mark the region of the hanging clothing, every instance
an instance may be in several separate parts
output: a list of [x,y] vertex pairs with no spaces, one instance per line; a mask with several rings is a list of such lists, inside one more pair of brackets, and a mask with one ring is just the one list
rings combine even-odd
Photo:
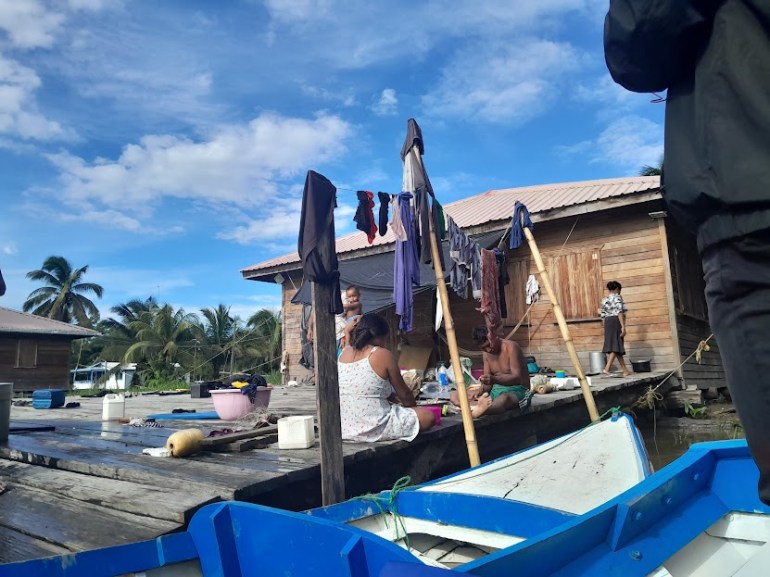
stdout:
[[[432,203],[430,216],[432,220],[433,232],[438,250],[439,261],[443,272],[446,268],[442,246],[442,238],[440,232],[440,221],[443,217],[443,211],[441,211],[440,207],[434,198]],[[431,259],[427,259],[426,263],[430,263]],[[428,236],[428,242],[430,242],[430,238]],[[428,250],[430,251],[430,246],[428,246]]]
[[438,234],[438,239],[442,241],[445,240],[447,231],[445,214],[442,206],[434,196],[433,201],[433,208],[437,215],[436,229]]
[[526,304],[530,305],[538,301],[540,288],[539,284],[535,276],[530,274],[527,280],[525,289],[526,293]]
[[378,228],[380,236],[386,236],[388,225],[388,212],[391,199],[389,194],[382,192],[378,192],[378,198],[380,203]]
[[505,252],[495,247],[493,251],[495,255],[498,271],[498,280],[499,308],[501,317],[505,319],[508,315],[507,310],[507,305],[505,291],[505,287],[510,283],[510,278],[507,266]]
[[451,287],[457,295],[464,299],[468,298],[468,283],[469,269],[465,261],[466,247],[469,240],[467,236],[456,224],[452,219],[448,219],[449,254],[450,258],[449,279]]
[[371,442],[398,439],[412,441],[419,432],[419,423],[416,411],[387,401],[392,391],[391,383],[377,374],[371,366],[369,356],[379,348],[374,346],[365,358],[351,362],[338,362],[340,410],[342,437],[344,441]]
[[377,226],[373,212],[374,203],[373,198],[373,193],[368,191],[357,191],[357,195],[359,203],[357,210],[353,219],[356,223],[356,228],[366,233],[369,244],[373,243],[377,230]]
[[312,305],[308,304],[303,304],[300,322],[300,332],[301,354],[299,364],[309,370],[313,370],[314,366],[314,358],[313,341],[308,336],[308,331],[310,327],[311,317],[313,313]]
[[398,195],[394,195],[390,202],[393,206],[392,218],[390,223],[390,227],[394,235],[396,240],[405,241],[409,238],[401,220],[401,213],[399,205]]
[[528,210],[525,205],[518,201],[515,202],[512,219],[510,241],[509,248],[516,249],[522,244],[524,238],[523,231],[523,227],[529,228],[530,230],[534,230],[534,225],[531,220]]
[[[298,250],[303,270],[303,284],[311,281],[321,285],[331,286],[332,292],[326,311],[333,314],[341,313],[343,308],[340,296],[340,288],[338,262],[336,253],[334,219],[333,213],[336,206],[336,187],[325,177],[311,170],[307,173],[302,202],[298,242]],[[323,238],[325,246],[321,247],[320,243]]]
[[[416,235],[411,234],[406,241],[396,240],[396,246],[394,264],[394,290],[395,312],[400,316],[399,329],[405,332],[410,332],[413,327],[413,286],[420,284],[420,274],[419,261],[416,243]],[[411,232],[414,228],[414,217],[411,205],[412,194],[408,193],[401,193],[398,198],[401,221],[405,228]]]
[[481,304],[480,311],[484,317],[489,339],[497,335],[502,326],[502,320],[499,307],[499,283],[497,265],[495,254],[493,250],[481,249],[481,256],[482,275],[481,290]]

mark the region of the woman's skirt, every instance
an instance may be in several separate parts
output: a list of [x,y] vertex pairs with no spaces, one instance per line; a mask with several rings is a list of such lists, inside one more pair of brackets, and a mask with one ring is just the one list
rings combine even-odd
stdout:
[[604,340],[603,353],[615,353],[621,355],[625,355],[624,341],[621,335],[621,325],[618,316],[609,316],[604,318]]

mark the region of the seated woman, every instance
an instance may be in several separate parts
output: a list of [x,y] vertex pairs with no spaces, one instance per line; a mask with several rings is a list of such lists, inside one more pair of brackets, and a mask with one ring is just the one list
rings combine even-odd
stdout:
[[384,318],[374,314],[367,314],[350,323],[346,329],[348,345],[344,348],[338,360],[338,366],[342,438],[347,441],[366,442],[401,439],[411,441],[420,432],[431,428],[435,423],[435,415],[428,410],[415,407],[415,399],[402,377],[395,357],[385,346],[389,328]]

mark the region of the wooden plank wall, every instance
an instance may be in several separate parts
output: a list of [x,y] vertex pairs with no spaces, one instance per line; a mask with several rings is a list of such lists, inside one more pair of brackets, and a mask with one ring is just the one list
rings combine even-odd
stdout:
[[70,339],[36,338],[37,349],[36,358],[36,366],[32,368],[16,368],[18,339],[14,337],[2,337],[0,341],[0,382],[14,382],[14,392],[27,392],[42,389],[55,388],[69,390],[71,386],[69,380],[69,365]]
[[[685,363],[683,370],[683,375],[686,385],[695,385],[701,389],[726,387],[725,375],[716,339],[712,337],[709,341],[710,351],[702,353],[701,363],[699,365],[694,357]],[[700,341],[708,338],[711,333],[710,326],[706,322],[684,315],[677,315],[677,323],[681,353],[681,362],[685,360],[697,347]]]
[[[598,283],[598,296],[606,294],[606,283],[614,279],[623,285],[622,295],[628,306],[626,346],[628,352],[627,359],[635,360],[650,359],[654,369],[675,367],[678,356],[671,332],[668,310],[661,244],[657,225],[647,214],[648,210],[642,207],[632,207],[539,224],[535,231],[536,239],[547,266],[553,257],[559,256],[572,225],[579,219],[563,251],[588,252],[602,264],[593,278],[587,278],[584,270],[568,270],[568,278]],[[536,357],[539,365],[570,370],[571,365],[548,299],[541,287],[540,300],[531,309],[529,317],[513,337],[527,353]],[[588,368],[590,351],[601,351],[603,343],[603,328],[597,314],[594,318],[569,321],[569,329],[582,363]],[[521,318],[520,311],[526,309],[526,304],[513,305],[505,321],[506,329],[510,330]],[[524,287],[513,282],[507,287],[508,303],[524,300]],[[509,252],[509,260],[528,259],[529,274],[537,273],[525,246],[514,253]],[[601,302],[596,302],[597,312]]]
[[[595,308],[597,312],[608,281],[617,279],[623,286],[622,294],[630,309],[628,314],[627,359],[639,360],[650,359],[654,369],[674,368],[678,363],[678,351],[671,334],[661,244],[657,223],[648,216],[649,206],[636,206],[541,223],[536,227],[535,236],[547,265],[554,260],[567,263],[557,276],[570,284],[563,292],[576,295],[578,300],[584,301],[587,293],[596,296]],[[543,366],[571,371],[571,364],[545,292],[541,289],[540,301],[533,306],[528,317],[513,338]],[[512,281],[506,289],[509,313],[504,322],[506,334],[518,323],[527,307],[524,301],[524,283],[527,273],[537,273],[528,249],[525,245],[516,251],[508,251],[508,263]],[[481,367],[481,355],[472,341],[472,328],[484,324],[478,309],[479,303],[472,298],[462,300],[450,290],[450,303],[461,355],[471,358],[475,367]],[[430,363],[449,358],[445,343],[434,336],[433,323],[435,307],[432,290],[415,295],[415,330],[400,341],[419,346],[431,346],[434,342],[438,348]],[[291,282],[284,282],[283,289],[284,348],[289,352],[289,378],[299,380],[309,373],[297,363],[300,357],[300,324],[301,306],[289,303],[296,291]],[[597,313],[593,318],[569,321],[569,327],[582,363],[589,369],[589,352],[602,350],[603,329]],[[399,339],[395,332],[399,319],[392,308],[384,313],[392,328],[393,350],[397,350]],[[592,278],[590,270],[570,270],[570,263],[587,262],[585,252],[595,264]],[[562,247],[576,219],[577,223],[566,246]],[[582,256],[578,258],[564,258],[567,254]],[[294,284],[299,286],[299,278],[293,277]],[[571,307],[579,311],[586,306]]]
[[282,285],[282,333],[283,349],[288,355],[288,375],[285,381],[292,380],[302,381],[314,374],[298,363],[301,357],[301,320],[303,305],[291,303],[291,299],[295,296],[302,282],[302,270],[291,273],[283,273],[287,278]]

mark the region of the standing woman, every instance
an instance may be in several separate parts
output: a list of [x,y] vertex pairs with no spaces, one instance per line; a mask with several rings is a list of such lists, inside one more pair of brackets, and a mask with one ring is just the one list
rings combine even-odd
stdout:
[[347,346],[343,349],[338,361],[341,427],[343,440],[361,442],[401,439],[411,441],[421,432],[431,428],[435,423],[435,415],[427,409],[417,408],[413,394],[403,379],[395,357],[385,346],[389,328],[386,320],[376,314],[367,314],[351,321],[345,329]]
[[625,351],[624,340],[626,332],[625,325],[627,308],[620,294],[622,288],[620,283],[616,281],[611,281],[606,285],[609,293],[601,302],[600,315],[603,321],[604,333],[604,343],[603,352],[608,355],[606,365],[602,372],[606,375],[610,374],[613,363],[616,357],[625,377],[630,375],[624,360]]

